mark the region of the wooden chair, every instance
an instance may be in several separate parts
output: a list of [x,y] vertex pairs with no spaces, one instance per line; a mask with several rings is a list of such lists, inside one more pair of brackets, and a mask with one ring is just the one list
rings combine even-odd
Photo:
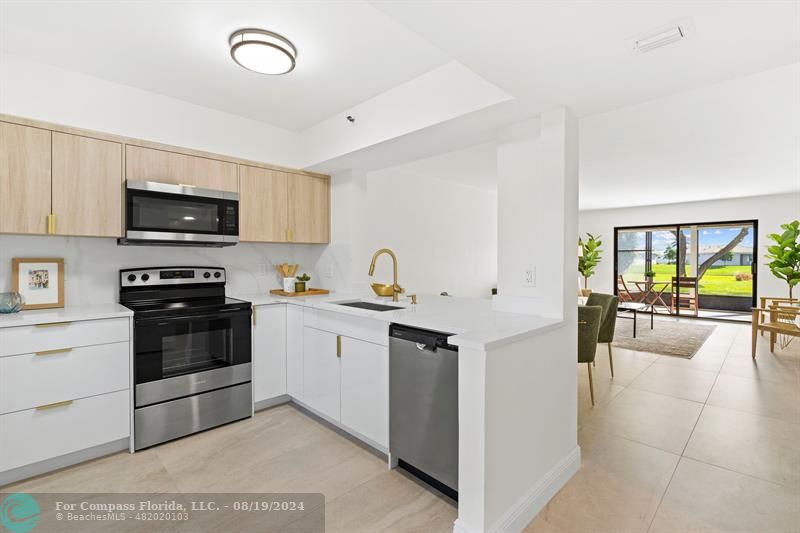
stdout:
[[619,302],[623,303],[628,302],[638,303],[641,297],[642,293],[639,291],[632,293],[629,289],[624,279],[623,275],[617,275],[617,293],[619,298]]
[[[693,312],[694,316],[698,315],[699,306],[698,281],[698,277],[672,277],[672,286],[671,313],[675,314],[679,308],[682,311],[687,310]],[[682,292],[682,289],[688,289],[688,292]]]
[[[773,306],[779,305],[780,306],[792,306],[800,303],[800,299],[796,298],[774,297],[768,297],[762,296],[760,299],[760,309],[767,309]],[[766,312],[759,315],[762,323],[766,317]],[[764,336],[764,330],[761,330],[761,335]]]
[[800,328],[795,322],[796,317],[800,314],[800,307],[775,305],[767,309],[761,308],[752,308],[752,357],[756,358],[756,352],[758,331],[770,333],[770,352],[774,352],[775,345],[778,333],[794,337],[800,337]]
[[602,306],[578,306],[578,363],[587,363],[590,391],[591,402],[594,407],[595,402],[594,398],[592,368],[592,364],[595,358],[602,315]]

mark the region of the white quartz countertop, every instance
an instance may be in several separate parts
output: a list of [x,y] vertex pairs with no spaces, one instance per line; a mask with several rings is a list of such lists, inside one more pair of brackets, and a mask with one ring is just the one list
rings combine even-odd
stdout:
[[[267,294],[234,294],[230,297],[250,301],[254,306],[285,303],[330,311],[453,334],[448,341],[456,345],[488,349],[557,328],[563,324],[563,320],[530,315],[495,311],[490,300],[424,295],[418,296],[416,305],[412,305],[408,298],[401,298],[402,302],[392,302],[390,298],[381,298],[373,296],[338,294],[301,297],[284,297]],[[389,311],[374,311],[338,305],[334,302],[363,301],[402,307],[402,309]]]
[[131,310],[117,303],[109,304],[75,305],[68,305],[63,308],[20,311],[19,313],[0,314],[0,328],[35,325],[49,323],[115,318],[120,317],[129,317],[134,314]]

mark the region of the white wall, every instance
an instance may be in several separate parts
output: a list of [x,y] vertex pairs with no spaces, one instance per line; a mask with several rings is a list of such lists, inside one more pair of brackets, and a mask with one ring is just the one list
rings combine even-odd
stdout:
[[137,138],[297,168],[300,163],[300,147],[299,134],[258,122],[142,90],[2,53],[0,57],[0,113]]
[[340,290],[370,291],[369,282],[392,283],[392,262],[388,256],[379,258],[373,279],[368,278],[368,268],[373,253],[380,248],[388,247],[397,254],[399,267],[399,282],[409,293],[436,294],[445,291],[455,296],[489,298],[497,279],[497,198],[495,192],[450,181],[443,180],[415,165],[414,174],[402,166],[361,175],[349,173],[333,176],[333,243],[321,261],[320,271],[326,271],[333,262],[342,284]]
[[596,274],[589,280],[589,287],[601,292],[612,292],[614,284],[613,261],[613,243],[614,227],[646,225],[758,219],[758,249],[756,255],[759,267],[758,294],[766,296],[781,296],[788,295],[786,284],[773,277],[764,265],[767,243],[766,234],[780,232],[779,225],[800,217],[800,193],[785,194],[710,201],[692,202],[643,207],[583,211],[579,212],[579,229],[582,235],[587,232],[603,235],[604,259],[596,270]]

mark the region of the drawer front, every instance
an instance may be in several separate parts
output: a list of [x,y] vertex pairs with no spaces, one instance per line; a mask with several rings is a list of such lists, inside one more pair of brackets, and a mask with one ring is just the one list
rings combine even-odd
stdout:
[[4,356],[31,353],[43,351],[128,341],[130,336],[130,327],[129,318],[121,318],[80,321],[5,328],[0,329],[0,357]]
[[0,414],[29,409],[42,405],[92,396],[122,390],[129,388],[129,342],[115,343],[75,348],[64,351],[41,352],[0,358]]
[[321,330],[385,346],[388,346],[388,323],[378,320],[322,310],[305,308],[304,313],[304,326]]
[[16,468],[128,437],[130,432],[129,391],[120,391],[93,397],[76,400],[69,404],[45,409],[33,409],[0,415],[0,471]]

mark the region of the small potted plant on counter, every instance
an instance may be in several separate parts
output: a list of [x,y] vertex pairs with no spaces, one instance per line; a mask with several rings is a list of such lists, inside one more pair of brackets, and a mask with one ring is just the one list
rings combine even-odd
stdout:
[[307,291],[306,284],[311,278],[306,272],[301,275],[296,277],[295,288],[295,292],[299,293]]

